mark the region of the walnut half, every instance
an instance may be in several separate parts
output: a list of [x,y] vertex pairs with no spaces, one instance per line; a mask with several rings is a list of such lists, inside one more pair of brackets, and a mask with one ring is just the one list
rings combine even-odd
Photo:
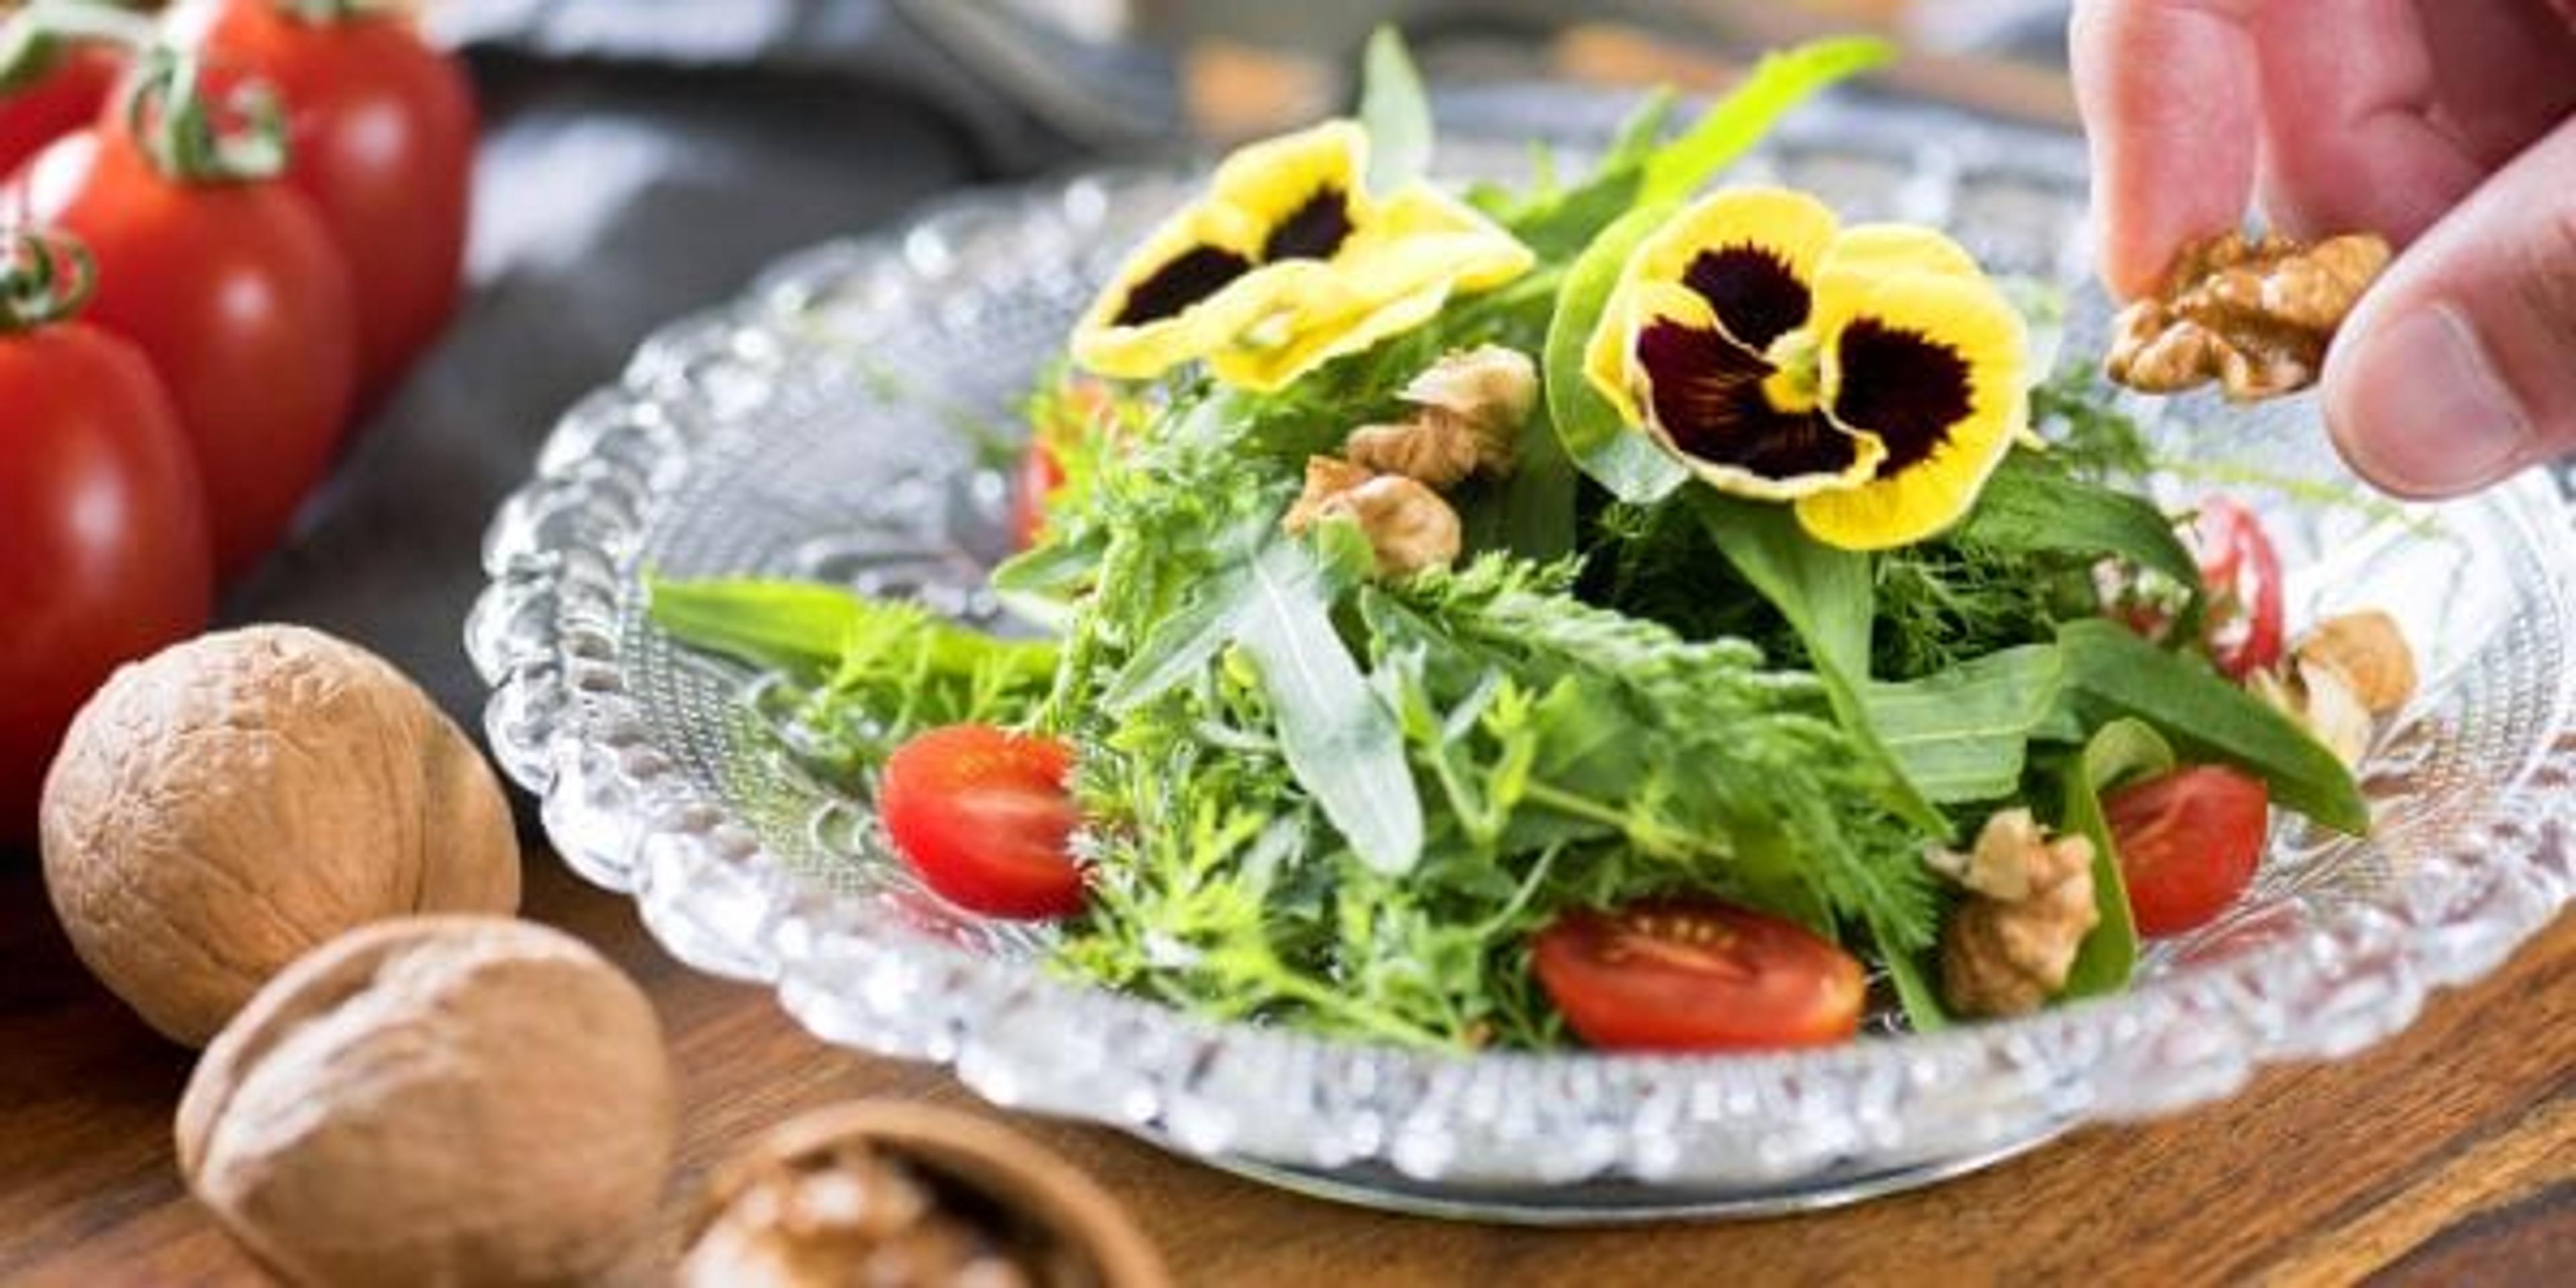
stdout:
[[1447,354],[1408,383],[1399,396],[1417,410],[1405,422],[1364,426],[1351,434],[1344,449],[1352,462],[1378,472],[1405,475],[1437,489],[1448,489],[1472,474],[1498,476],[1509,473],[1515,465],[1515,436],[1535,405],[1539,381],[1533,360],[1516,350],[1490,344]]
[[1946,924],[1942,940],[1942,992],[1953,1008],[1967,1015],[2006,1016],[2033,1012],[2063,988],[2082,940],[2099,921],[2092,876],[2093,846],[2076,834],[2050,840],[2027,809],[2015,808],[1990,816],[1969,854],[1935,849],[1926,861],[1965,886],[1969,893]]
[[1379,473],[1337,458],[1309,457],[1304,493],[1283,517],[1282,525],[1290,534],[1301,534],[1321,519],[1351,517],[1371,545],[1378,575],[1396,579],[1455,562],[1462,548],[1463,530],[1457,512],[1436,492],[1415,478]]
[[2310,246],[2285,237],[2266,236],[2253,242],[2231,231],[2185,248],[2156,296],[2136,301],[2120,314],[2106,366],[2112,380],[2143,392],[2175,393],[2216,378],[2230,400],[2253,401],[2299,390],[2314,383],[2333,333],[2392,256],[2382,238],[2366,233],[2333,237]]

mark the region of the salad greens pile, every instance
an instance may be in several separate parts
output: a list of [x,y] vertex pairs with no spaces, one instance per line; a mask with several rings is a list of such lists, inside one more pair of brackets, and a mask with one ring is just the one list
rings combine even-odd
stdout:
[[[1532,937],[1559,914],[1688,892],[1788,917],[1878,963],[1914,1026],[1944,1023],[1930,960],[1957,895],[1923,860],[2013,805],[2093,841],[2098,925],[2085,938],[2064,997],[2122,988],[2137,947],[2098,796],[2111,782],[2182,759],[2233,765],[2266,781],[2276,802],[2353,832],[2368,819],[2346,768],[2298,726],[2218,674],[2198,646],[2208,595],[2173,517],[2131,488],[2150,454],[2089,372],[2062,372],[2029,392],[2032,442],[2009,451],[1963,518],[1932,538],[1883,549],[1842,549],[1804,532],[1789,508],[1702,486],[1586,383],[1586,348],[1636,246],[1797,102],[1886,55],[1874,41],[1829,41],[1775,57],[1687,129],[1668,131],[1669,98],[1649,102],[1580,182],[1472,190],[1466,201],[1528,249],[1529,271],[1263,391],[1192,366],[1118,385],[1049,372],[1029,413],[1062,476],[1037,543],[995,571],[992,586],[1045,636],[1008,639],[835,588],[746,579],[655,584],[654,617],[681,640],[771,671],[764,698],[804,763],[835,789],[866,796],[889,752],[921,729],[977,721],[1048,734],[1072,746],[1089,907],[1056,938],[1054,968],[1203,1014],[1425,1046],[1546,1048],[1569,1039],[1530,965]],[[1450,489],[1464,541],[1456,566],[1386,577],[1354,522],[1282,531],[1309,457],[1334,453],[1353,426],[1402,419],[1405,384],[1445,354],[1486,344],[1537,355],[1543,398],[1518,431],[1512,471]],[[1362,113],[1373,190],[1418,176],[1432,149],[1427,108],[1398,43],[1373,45]],[[2167,588],[2168,628],[2153,640],[2105,616],[2109,583]]]

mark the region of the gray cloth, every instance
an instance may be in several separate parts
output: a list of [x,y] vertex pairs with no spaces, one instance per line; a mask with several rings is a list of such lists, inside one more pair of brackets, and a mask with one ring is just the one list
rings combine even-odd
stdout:
[[[1042,160],[1041,134],[986,107],[960,109],[961,85],[932,86],[889,69],[911,38],[860,21],[875,4],[830,5],[851,40],[842,63],[757,68],[721,65],[718,55],[766,59],[769,45],[701,46],[688,66],[661,57],[663,46],[574,45],[581,24],[530,31],[495,22],[473,50],[486,113],[470,260],[474,288],[458,319],[390,402],[359,427],[333,480],[307,507],[294,538],[226,597],[228,621],[294,620],[334,631],[379,651],[421,681],[448,711],[473,725],[485,694],[461,653],[461,625],[480,586],[479,537],[499,501],[525,479],[552,420],[588,390],[614,379],[633,348],[661,322],[729,299],[767,262],[798,247],[882,224],[932,194]],[[621,4],[467,5],[557,13],[625,7]]]

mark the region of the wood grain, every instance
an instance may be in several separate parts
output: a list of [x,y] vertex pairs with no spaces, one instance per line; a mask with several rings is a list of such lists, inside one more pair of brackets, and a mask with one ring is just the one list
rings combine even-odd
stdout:
[[[1287,1195],[1175,1160],[1112,1131],[1015,1118],[1124,1198],[1188,1283],[1257,1285],[1328,1282],[1457,1285],[1696,1282],[2191,1283],[2576,1283],[2576,918],[2563,918],[2496,975],[2467,991],[2437,996],[2403,1037],[2344,1062],[2271,1071],[2226,1103],[2137,1128],[2091,1130],[2004,1166],[1936,1188],[1829,1214],[1758,1222],[1559,1232],[1491,1228],[1381,1215]],[[191,1055],[156,1039],[86,977],[55,929],[29,861],[0,864],[0,1284],[255,1283],[260,1278],[182,1190],[172,1166],[168,1120]],[[827,1049],[795,1028],[762,991],[704,978],[673,963],[645,938],[625,901],[580,886],[547,855],[531,855],[529,913],[583,935],[635,974],[657,1001],[685,1084],[684,1157],[665,1212],[670,1230],[709,1163],[755,1131],[803,1108],[863,1094],[975,1103],[946,1075]],[[650,1283],[672,1249],[644,1249],[628,1278]]]

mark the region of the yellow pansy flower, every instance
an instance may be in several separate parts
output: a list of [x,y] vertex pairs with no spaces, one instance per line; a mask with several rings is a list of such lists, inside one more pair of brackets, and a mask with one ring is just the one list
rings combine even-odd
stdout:
[[1587,378],[1616,408],[1712,486],[1735,495],[1791,502],[1804,529],[1823,542],[1853,550],[1897,547],[1935,535],[1961,518],[2027,422],[2022,318],[1956,243],[1933,230],[1903,225],[1842,226],[1814,198],[1774,187],[1719,192],[1689,207],[1639,245],[1626,266],[1586,351]]
[[1221,380],[1257,391],[1276,391],[1314,367],[1429,321],[1455,292],[1489,289],[1528,271],[1534,257],[1496,223],[1425,183],[1412,183],[1380,199],[1364,191],[1368,138],[1355,122],[1337,121],[1240,149],[1219,166],[1208,193],[1167,220],[1133,252],[1073,331],[1073,357],[1091,372],[1122,378],[1148,378],[1191,359],[1206,359]]

